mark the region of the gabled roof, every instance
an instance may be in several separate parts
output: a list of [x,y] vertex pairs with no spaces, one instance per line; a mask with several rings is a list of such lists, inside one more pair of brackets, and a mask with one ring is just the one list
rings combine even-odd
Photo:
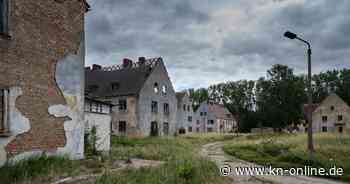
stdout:
[[186,95],[186,92],[177,92],[176,94],[177,100],[181,101]]
[[[213,113],[214,114],[216,118],[225,119],[235,119],[233,115],[231,113],[226,107],[223,106],[225,105],[214,103],[208,103],[208,111],[209,113]],[[229,114],[232,117],[228,117]]]
[[[126,68],[118,65],[103,68],[99,69],[85,69],[85,93],[92,97],[108,97],[121,96],[138,95],[144,84],[154,69],[162,60],[161,58],[147,60],[144,64],[135,63],[131,66]],[[112,89],[112,85],[114,85],[114,89]]]

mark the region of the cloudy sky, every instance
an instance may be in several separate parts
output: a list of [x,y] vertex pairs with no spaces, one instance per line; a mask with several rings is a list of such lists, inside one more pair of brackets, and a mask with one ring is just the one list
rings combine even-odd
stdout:
[[86,17],[87,65],[98,63],[102,65],[120,64],[122,59],[126,57],[136,60],[139,56],[154,57],[162,56],[167,66],[168,71],[176,89],[207,87],[208,85],[231,80],[250,79],[254,80],[266,74],[266,70],[274,64],[286,64],[294,69],[296,73],[304,73],[306,69],[305,49],[302,43],[284,38],[283,33],[288,30],[298,33],[303,37],[311,41],[313,46],[313,67],[314,73],[331,69],[350,68],[350,0],[344,0],[188,0],[89,0],[92,10]]

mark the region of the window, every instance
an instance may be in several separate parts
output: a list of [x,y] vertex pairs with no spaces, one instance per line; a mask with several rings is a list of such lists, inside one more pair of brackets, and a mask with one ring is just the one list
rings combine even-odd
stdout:
[[203,112],[200,112],[200,116],[203,116]]
[[322,116],[322,120],[323,122],[327,122],[328,117],[326,116]]
[[208,120],[208,125],[213,125],[214,124],[214,120]]
[[9,90],[0,89],[0,134],[3,133],[7,133],[8,131],[8,123],[7,125],[8,117],[8,96]]
[[186,104],[183,105],[183,110],[186,111]]
[[169,104],[168,103],[164,103],[164,114],[169,115],[170,111],[169,110]]
[[159,92],[159,87],[158,83],[154,83],[154,92],[157,93]]
[[162,94],[165,95],[167,94],[167,86],[163,85],[162,88]]
[[165,135],[169,135],[169,123],[165,122],[164,121],[163,128],[163,134]]
[[192,126],[189,126],[188,128],[188,132],[192,132]]
[[197,119],[197,125],[201,124],[200,123],[199,119],[198,121]]
[[190,111],[190,105],[187,106],[187,111]]
[[192,122],[192,116],[188,116],[188,122]]
[[8,0],[0,0],[0,35],[1,33],[5,34],[8,34]]
[[327,132],[327,127],[322,127],[322,132]]
[[119,111],[126,111],[127,109],[127,100],[125,99],[119,99],[118,106],[119,104]]
[[151,112],[156,113],[158,113],[158,103],[156,101],[152,101],[151,108]]
[[126,121],[119,121],[119,124],[118,129],[119,133],[125,134],[126,132]]
[[338,115],[338,121],[342,121],[343,120],[343,116],[342,115]]
[[115,91],[119,89],[120,88],[120,84],[117,82],[113,82],[115,83],[111,83],[112,92],[113,91]]
[[204,112],[204,116],[208,115],[207,114],[207,112]]
[[331,106],[330,110],[331,109],[332,112],[335,108],[334,106]]
[[338,127],[338,131],[339,133],[343,133],[343,127]]

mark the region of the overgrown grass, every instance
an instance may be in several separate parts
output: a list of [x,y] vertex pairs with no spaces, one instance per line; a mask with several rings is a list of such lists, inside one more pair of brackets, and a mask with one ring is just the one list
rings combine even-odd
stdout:
[[222,184],[230,182],[228,178],[222,177],[219,174],[217,166],[212,162],[202,158],[198,154],[200,146],[206,143],[225,140],[233,139],[233,136],[224,136],[216,134],[211,134],[209,135],[194,135],[164,138],[156,137],[157,138],[132,139],[120,137],[116,137],[112,138],[112,160],[132,158],[141,158],[145,159],[166,161],[165,164],[157,168],[146,168],[139,170],[126,170],[118,173],[108,174],[99,178],[94,184],[139,184],[137,183],[150,184],[166,183],[173,184]]
[[52,157],[40,156],[42,157],[29,158],[31,159],[21,161],[15,164],[7,164],[0,169],[0,183],[8,184],[15,183],[32,183],[34,179],[39,179],[35,182],[43,182],[47,181],[51,178],[57,176],[57,173],[61,173],[61,175],[71,175],[78,166],[78,165],[64,157]]
[[224,147],[224,151],[229,154],[239,158],[257,163],[261,165],[271,165],[275,167],[281,167],[286,168],[310,166],[329,169],[335,166],[338,168],[343,168],[343,176],[326,176],[334,179],[338,179],[349,182],[350,180],[350,135],[342,134],[319,134],[315,135],[315,144],[316,152],[313,159],[310,159],[307,149],[307,136],[304,134],[295,135],[279,134],[268,134],[266,135],[253,135],[240,138],[237,140],[228,144]]
[[228,183],[228,179],[219,176],[218,169],[215,164],[198,156],[198,152],[201,145],[209,142],[233,139],[233,136],[226,136],[215,134],[207,135],[195,135],[172,137],[165,138],[159,137],[139,139],[133,139],[117,137],[112,137],[111,152],[110,156],[103,156],[98,159],[92,157],[84,160],[76,161],[72,161],[64,157],[49,157],[43,156],[21,161],[13,165],[7,164],[0,169],[0,183],[9,184],[26,184],[49,183],[66,177],[105,172],[114,167],[115,160],[125,160],[129,158],[139,158],[165,161],[165,164],[157,168],[149,168],[138,170],[126,170],[119,172],[107,173],[96,181],[96,184],[132,183],[171,183],[175,184],[198,183],[216,183],[221,184]]

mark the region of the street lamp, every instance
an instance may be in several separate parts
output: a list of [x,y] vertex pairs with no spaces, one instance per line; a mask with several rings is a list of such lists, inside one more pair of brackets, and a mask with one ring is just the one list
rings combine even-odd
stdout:
[[298,35],[289,31],[288,31],[284,33],[284,36],[291,39],[296,39],[306,44],[308,48],[307,50],[308,58],[308,79],[307,83],[308,95],[308,106],[307,110],[308,126],[308,150],[310,151],[311,157],[314,151],[313,139],[312,120],[312,94],[311,75],[311,55],[312,53],[311,48],[311,44],[307,41],[297,36]]

